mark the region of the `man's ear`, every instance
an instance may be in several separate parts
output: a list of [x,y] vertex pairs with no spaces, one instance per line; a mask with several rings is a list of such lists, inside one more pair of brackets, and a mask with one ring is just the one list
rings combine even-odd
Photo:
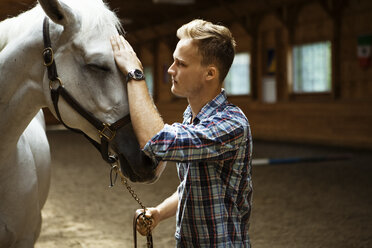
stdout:
[[207,73],[206,78],[207,81],[214,80],[218,78],[218,70],[216,66],[212,65],[210,66],[207,67],[206,75]]

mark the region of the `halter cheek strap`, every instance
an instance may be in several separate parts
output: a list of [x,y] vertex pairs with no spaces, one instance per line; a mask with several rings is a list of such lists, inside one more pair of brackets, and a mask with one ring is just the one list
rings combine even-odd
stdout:
[[[49,81],[49,85],[51,92],[51,97],[56,114],[59,120],[67,129],[83,135],[97,148],[105,161],[111,164],[116,162],[117,158],[114,156],[109,154],[108,147],[110,142],[115,136],[118,129],[127,125],[131,122],[129,114],[112,124],[102,122],[89,112],[85,110],[65,88],[61,80],[58,76],[56,64],[54,58],[54,54],[51,43],[49,32],[49,18],[45,17],[43,25],[43,33],[44,47],[43,54],[44,64],[47,68]],[[68,126],[63,120],[60,113],[58,105],[60,95],[77,113],[78,113],[98,130],[99,135],[101,139],[101,144],[95,141],[82,131]]]

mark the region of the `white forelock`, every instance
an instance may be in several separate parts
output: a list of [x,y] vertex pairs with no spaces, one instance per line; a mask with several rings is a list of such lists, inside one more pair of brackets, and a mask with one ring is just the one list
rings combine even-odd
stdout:
[[122,28],[120,21],[114,12],[109,9],[106,3],[101,0],[61,0],[74,9],[78,10],[81,15],[82,19],[82,27],[81,29],[82,33],[88,33],[93,30],[98,33],[104,34],[103,33],[107,32],[107,26],[110,25],[110,26],[114,25],[117,29],[121,30]]

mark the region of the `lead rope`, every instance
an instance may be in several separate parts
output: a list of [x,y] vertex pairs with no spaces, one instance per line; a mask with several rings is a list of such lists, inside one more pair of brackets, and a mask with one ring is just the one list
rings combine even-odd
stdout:
[[[151,226],[154,220],[150,217],[146,216],[146,208],[141,201],[138,196],[129,184],[128,181],[123,174],[120,169],[116,162],[115,164],[111,164],[110,177],[110,187],[114,187],[118,175],[120,176],[121,182],[126,188],[131,195],[134,200],[140,205],[143,210],[143,212],[136,212],[134,216],[133,223],[133,232],[134,244],[134,248],[137,248],[137,230],[136,228],[138,219],[142,217],[142,222],[145,226],[147,230],[146,238],[147,240],[147,248],[153,248],[153,241],[152,237]],[[114,181],[113,180],[114,177]]]

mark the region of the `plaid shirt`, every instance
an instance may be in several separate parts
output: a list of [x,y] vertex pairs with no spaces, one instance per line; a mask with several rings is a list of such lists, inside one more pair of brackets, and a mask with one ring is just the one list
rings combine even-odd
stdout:
[[145,145],[144,151],[156,161],[177,161],[177,169],[180,181],[178,192],[179,201],[177,215],[177,226],[175,235],[178,247],[250,247],[250,240],[248,235],[249,221],[251,211],[252,195],[251,166],[252,142],[249,124],[247,119],[241,110],[228,102],[224,91],[203,107],[191,124],[192,115],[190,105],[185,111],[183,124],[178,123],[167,125]]

